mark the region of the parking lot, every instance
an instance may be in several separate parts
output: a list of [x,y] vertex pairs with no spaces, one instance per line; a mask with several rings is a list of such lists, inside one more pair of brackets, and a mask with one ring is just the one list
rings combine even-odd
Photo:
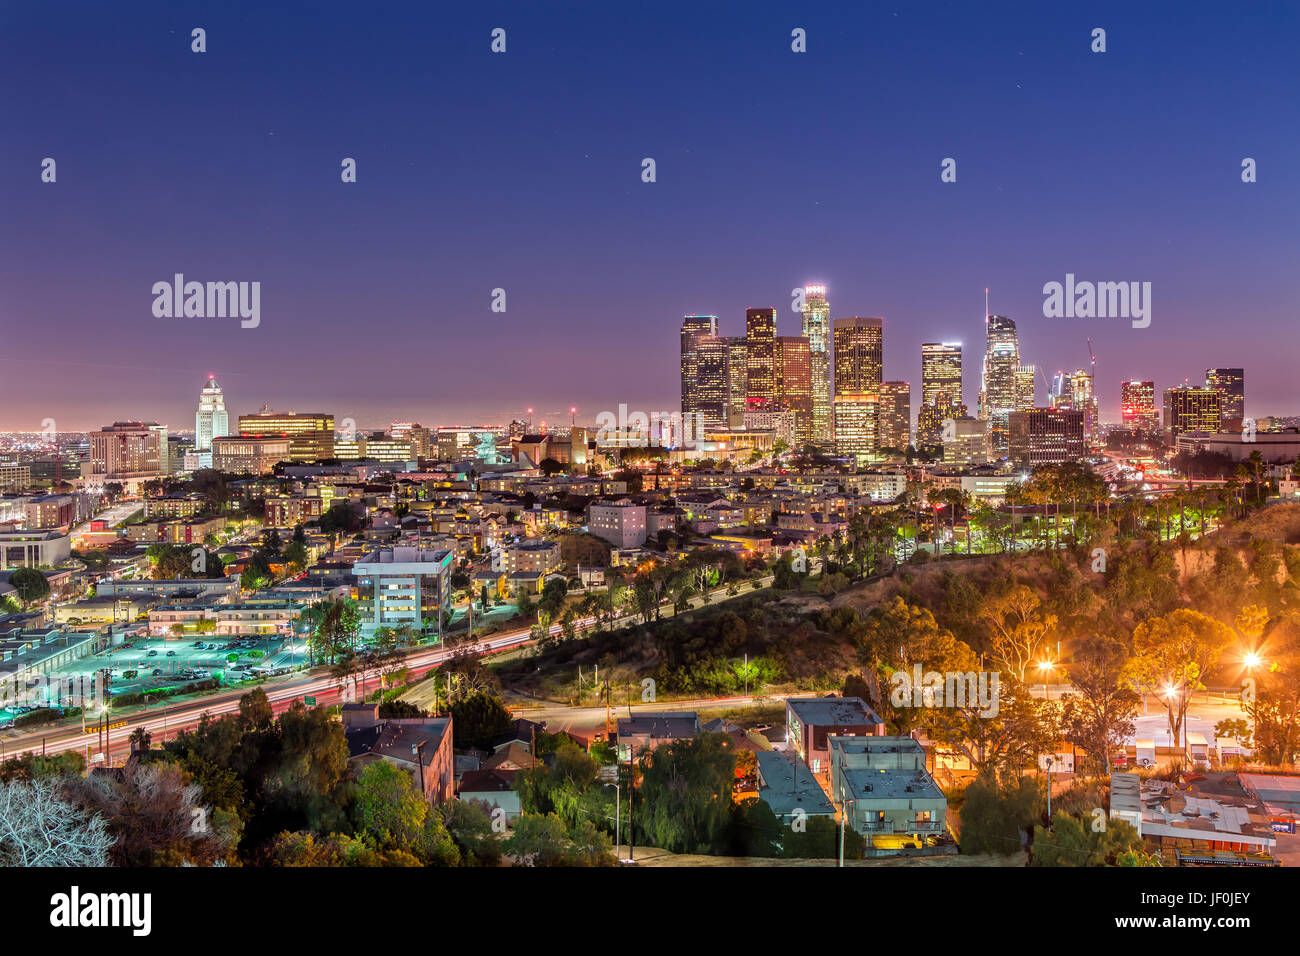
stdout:
[[58,677],[90,676],[97,670],[108,669],[110,673],[109,694],[115,696],[210,679],[219,679],[227,685],[262,674],[253,672],[255,668],[277,670],[303,664],[308,649],[303,641],[291,642],[279,636],[274,639],[206,636],[179,640],[142,637],[106,652],[71,662],[60,669]]

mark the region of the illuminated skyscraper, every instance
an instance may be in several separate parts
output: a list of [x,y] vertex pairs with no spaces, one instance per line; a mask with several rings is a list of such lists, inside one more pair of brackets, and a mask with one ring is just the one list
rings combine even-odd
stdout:
[[1017,329],[1014,321],[1004,316],[988,314],[986,318],[986,345],[983,363],[979,409],[979,417],[988,423],[991,453],[996,457],[1006,453],[1008,421],[1009,413],[1022,406],[1018,400],[1023,398],[1023,387],[1018,388],[1017,368],[1021,367]]
[[960,403],[962,399],[962,343],[923,343],[921,347],[922,363],[922,404],[941,406]]
[[774,361],[776,318],[776,310],[772,308],[746,309],[747,385],[747,399],[770,402],[777,400]]
[[747,342],[745,336],[734,336],[723,339],[727,344],[727,408],[728,428],[742,428],[746,404],[748,376],[747,366],[748,358]]
[[1172,442],[1181,433],[1195,431],[1215,434],[1221,429],[1223,395],[1215,388],[1197,388],[1187,384],[1164,390],[1164,430],[1167,439]]
[[800,336],[780,336],[775,339],[774,364],[777,402],[795,414],[795,439],[800,446],[810,442],[813,422],[813,405],[810,346],[807,338]]
[[911,407],[910,383],[903,381],[887,381],[882,383],[881,399],[879,405],[879,446],[905,450],[911,442],[910,415]]
[[830,329],[829,308],[826,298],[826,287],[818,283],[805,286],[802,319],[803,336],[809,340],[813,406],[812,415],[811,441],[820,444],[829,443],[833,426],[832,405],[831,333]]
[[917,418],[916,441],[919,446],[932,446],[942,443],[942,421],[966,416],[966,407],[962,402],[962,343],[923,343],[921,347],[922,363],[922,399]]
[[1133,380],[1121,384],[1121,401],[1122,423],[1128,429],[1155,433],[1160,430],[1160,414],[1154,403],[1154,382]]
[[1241,431],[1244,418],[1244,368],[1211,368],[1206,370],[1205,384],[1207,388],[1212,388],[1222,395],[1222,412],[1221,431]]
[[833,325],[834,358],[834,381],[835,395],[880,395],[883,376],[883,319],[876,317],[835,318]]
[[698,339],[696,357],[695,407],[689,410],[701,415],[704,425],[713,428],[726,428],[728,423],[728,368],[729,352],[728,339],[715,336],[707,336]]
[[862,463],[876,456],[879,445],[879,397],[877,393],[859,394],[839,392],[837,380],[837,393],[833,401],[834,429],[834,448],[837,455],[853,457],[857,463]]
[[222,390],[214,376],[210,375],[200,393],[200,398],[195,419],[195,451],[211,453],[212,439],[228,435],[228,417]]
[[717,336],[718,326],[718,317],[713,315],[685,315],[682,321],[681,330],[681,409],[684,416],[700,412],[698,392],[699,370],[699,343],[703,339]]

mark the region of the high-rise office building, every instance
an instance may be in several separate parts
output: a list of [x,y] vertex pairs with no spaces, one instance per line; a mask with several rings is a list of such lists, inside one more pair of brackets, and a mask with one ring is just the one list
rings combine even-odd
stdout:
[[734,336],[723,339],[727,344],[727,412],[728,428],[743,428],[748,382],[747,358],[748,354],[746,338],[742,336]]
[[90,465],[89,476],[113,480],[161,476],[167,473],[169,461],[167,427],[156,422],[117,422],[98,431],[89,433],[90,453]]
[[922,404],[937,406],[954,405],[962,402],[962,343],[923,343],[921,347],[922,367]]
[[882,383],[881,397],[879,405],[879,446],[905,450],[911,442],[910,415],[911,405],[910,383],[903,381],[887,381]]
[[699,347],[702,340],[708,338],[716,338],[718,329],[718,317],[713,315],[685,315],[682,321],[680,333],[681,393],[681,410],[684,416],[700,413],[698,393],[699,371]]
[[729,348],[727,338],[707,336],[699,339],[696,348],[695,408],[689,410],[695,412],[707,428],[725,428],[728,424],[728,405],[729,391],[728,372]]
[[1221,415],[1221,430],[1227,432],[1241,431],[1244,419],[1244,368],[1210,368],[1206,370],[1205,385],[1219,392],[1222,397]]
[[832,398],[831,334],[828,304],[826,298],[826,287],[818,283],[805,286],[802,319],[803,336],[809,340],[813,406],[812,415],[811,441],[818,444],[829,444],[833,427]]
[[318,413],[276,412],[264,406],[258,413],[238,416],[239,435],[243,437],[264,437],[284,436],[291,439],[289,458],[294,461],[307,462],[334,458],[335,422],[333,414]]
[[1015,366],[1014,372],[1014,381],[1015,393],[1013,410],[1028,410],[1036,407],[1036,384],[1035,380],[1036,368],[1033,364]]
[[201,391],[195,418],[195,438],[194,451],[202,453],[211,451],[213,438],[228,435],[228,414],[225,406],[223,392],[215,377],[210,375]]
[[747,400],[777,401],[775,381],[775,351],[776,310],[772,308],[752,308],[746,310]]
[[1221,429],[1223,394],[1215,388],[1200,388],[1187,385],[1182,385],[1164,390],[1164,430],[1167,441],[1173,442],[1180,433],[1198,431],[1214,434]]
[[942,443],[942,421],[966,416],[966,407],[962,402],[962,343],[923,343],[921,347],[922,369],[922,396],[917,418],[916,441],[918,446],[934,446]]
[[837,455],[855,458],[857,463],[862,463],[876,456],[879,445],[879,393],[861,394],[837,392],[833,404],[834,426],[834,448]]
[[1121,407],[1122,423],[1126,429],[1154,433],[1160,431],[1160,413],[1154,403],[1154,381],[1131,380],[1121,384]]
[[776,401],[795,414],[795,437],[800,446],[807,444],[811,439],[813,420],[813,400],[811,370],[811,353],[808,339],[801,336],[778,336],[775,341],[774,366]]
[[1093,375],[1085,369],[1077,369],[1070,374],[1059,370],[1053,378],[1049,392],[1048,407],[1063,410],[1076,410],[1084,413],[1084,431],[1088,440],[1095,441],[1098,436],[1098,410],[1093,388]]
[[833,325],[834,353],[833,357],[835,395],[880,395],[883,378],[883,319],[876,317],[850,317],[835,319]]
[[1084,415],[1083,411],[1045,408],[1014,410],[1008,415],[1008,456],[1019,465],[1032,466],[1047,464],[1058,464],[1077,460],[1085,454]]
[[1021,368],[1018,334],[1015,322],[1007,317],[990,314],[986,316],[986,341],[983,361],[979,407],[979,417],[988,423],[991,453],[996,456],[1007,452],[1008,415],[1023,402],[1023,390],[1018,384],[1017,368]]

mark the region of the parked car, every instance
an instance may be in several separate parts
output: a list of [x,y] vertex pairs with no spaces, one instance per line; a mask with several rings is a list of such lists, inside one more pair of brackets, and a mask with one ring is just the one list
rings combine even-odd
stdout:
[[154,657],[158,656],[158,652],[156,649],[152,649],[147,652],[147,657]]
[[152,672],[152,676],[162,676],[163,672],[162,668],[154,668]]
[[166,656],[170,657],[174,657],[178,655],[175,650],[169,650],[166,652]]

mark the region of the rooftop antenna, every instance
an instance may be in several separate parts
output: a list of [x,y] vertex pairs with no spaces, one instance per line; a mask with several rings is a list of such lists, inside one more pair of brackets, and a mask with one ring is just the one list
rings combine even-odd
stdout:
[[986,323],[990,314],[989,307],[989,289],[987,286],[985,290],[986,300]]

